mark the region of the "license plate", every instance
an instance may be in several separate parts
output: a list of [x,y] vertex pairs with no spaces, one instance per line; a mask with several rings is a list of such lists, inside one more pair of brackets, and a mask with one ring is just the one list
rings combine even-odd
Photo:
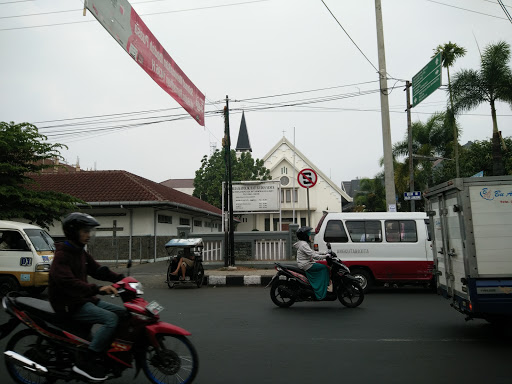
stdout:
[[146,309],[150,312],[155,315],[159,314],[164,308],[155,301],[151,301],[146,307]]

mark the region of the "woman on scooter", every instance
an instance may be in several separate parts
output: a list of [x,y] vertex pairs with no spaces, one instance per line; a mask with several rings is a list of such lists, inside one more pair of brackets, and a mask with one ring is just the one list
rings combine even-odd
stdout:
[[327,266],[321,263],[315,262],[315,260],[319,260],[326,259],[327,255],[326,254],[317,252],[311,249],[310,244],[309,246],[312,227],[300,227],[296,232],[298,240],[294,245],[297,250],[297,259],[298,267],[305,271],[309,282],[314,290],[317,300],[321,300],[325,298],[330,279],[329,274],[329,270]]

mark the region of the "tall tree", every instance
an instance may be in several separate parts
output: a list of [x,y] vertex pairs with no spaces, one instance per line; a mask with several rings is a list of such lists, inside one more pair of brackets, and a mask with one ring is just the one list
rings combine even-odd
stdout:
[[[452,123],[449,112],[434,113],[425,123],[418,121],[412,123],[412,142],[413,152],[417,157],[414,162],[415,175],[415,179],[418,183],[421,190],[433,183],[432,176],[432,161],[436,158],[452,158],[455,144],[452,128]],[[407,134],[404,140],[393,145],[393,154],[395,157],[408,156],[408,139]],[[455,126],[458,131],[458,125]]]
[[75,207],[75,203],[83,203],[82,201],[66,194],[54,192],[40,192],[31,188],[33,181],[30,177],[30,173],[37,173],[54,165],[43,161],[47,159],[62,159],[59,150],[65,146],[58,144],[51,144],[46,142],[47,138],[39,133],[37,127],[28,123],[19,124],[0,122],[0,219],[24,219],[37,224],[43,227],[47,227]]
[[[194,189],[193,196],[197,197],[219,208],[222,208],[222,183],[225,178],[225,171],[224,150],[220,151],[216,150],[210,158],[204,156],[202,160],[200,169],[196,171],[194,181]],[[231,149],[232,179],[234,181],[267,180],[271,179],[270,172],[264,165],[264,160],[253,159],[250,153],[243,153],[238,160],[235,151]]]
[[464,69],[456,73],[452,85],[452,89],[455,113],[470,110],[485,102],[490,104],[491,113],[493,128],[492,132],[493,148],[493,176],[504,175],[504,168],[500,143],[500,133],[498,129],[495,105],[497,101],[503,101],[508,103],[512,103],[512,72],[509,66],[510,54],[510,45],[503,41],[494,44],[490,44],[485,48],[481,58],[481,65],[480,70],[470,70]]
[[456,173],[456,177],[459,177],[459,175],[458,132],[456,125],[454,110],[452,91],[450,73],[449,69],[455,62],[457,58],[464,56],[466,52],[465,48],[462,47],[450,42],[443,45],[439,45],[434,51],[432,58],[441,52],[442,64],[447,70],[448,84],[448,88],[450,103],[450,108],[448,108],[448,118],[451,123],[454,140],[454,152]]
[[363,178],[360,182],[360,188],[354,199],[356,207],[355,211],[378,212],[387,212],[384,182],[383,176],[373,179]]

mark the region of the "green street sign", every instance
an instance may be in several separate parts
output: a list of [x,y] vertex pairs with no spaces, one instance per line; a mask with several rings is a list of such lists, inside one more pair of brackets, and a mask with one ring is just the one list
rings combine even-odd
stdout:
[[442,64],[441,53],[439,53],[423,68],[412,78],[413,98],[413,107],[416,106],[441,86],[442,81],[441,77],[442,71]]

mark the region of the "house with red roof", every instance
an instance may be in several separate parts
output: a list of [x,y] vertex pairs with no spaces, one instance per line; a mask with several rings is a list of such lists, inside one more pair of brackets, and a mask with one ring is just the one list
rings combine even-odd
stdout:
[[[55,191],[68,194],[83,200],[86,204],[77,207],[77,210],[91,214],[100,222],[94,241],[88,246],[97,260],[125,260],[129,257],[133,259],[158,259],[166,256],[164,244],[172,237],[184,235],[200,237],[201,234],[221,231],[222,211],[206,202],[187,194],[128,172],[117,171],[89,171],[45,173],[30,176],[35,181],[31,188],[43,191]],[[64,238],[60,223],[55,223],[48,232],[56,239]]]

